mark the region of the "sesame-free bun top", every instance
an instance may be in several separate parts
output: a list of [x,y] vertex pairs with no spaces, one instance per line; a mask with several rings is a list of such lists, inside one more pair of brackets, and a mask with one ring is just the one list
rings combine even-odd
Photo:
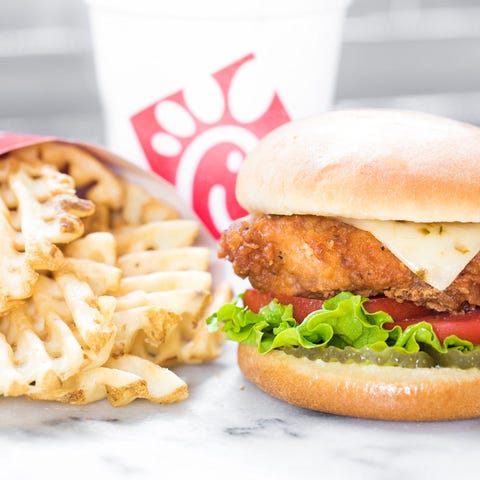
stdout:
[[290,122],[269,133],[245,159],[238,174],[236,193],[240,204],[251,213],[288,214],[307,214],[345,217],[361,219],[402,220],[417,222],[480,222],[480,128],[448,119],[423,113],[389,110],[353,110],[331,112],[312,118]]

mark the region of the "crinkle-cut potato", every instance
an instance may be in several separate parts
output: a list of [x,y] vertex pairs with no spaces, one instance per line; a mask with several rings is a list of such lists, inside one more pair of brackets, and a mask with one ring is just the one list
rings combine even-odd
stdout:
[[105,205],[114,209],[120,208],[123,200],[123,192],[120,180],[106,167],[87,152],[74,146],[57,142],[48,142],[17,150],[13,153],[19,158],[28,161],[40,160],[45,163],[55,166],[58,171],[66,173],[73,178],[77,189],[85,192],[85,197],[98,205]]
[[108,264],[86,259],[66,258],[63,267],[68,269],[78,277],[78,279],[83,280],[89,284],[96,295],[112,294],[117,291],[121,282],[121,270],[114,266]]
[[161,250],[154,250],[135,252],[123,255],[118,258],[118,265],[121,269],[125,277],[162,271],[175,272],[173,271],[198,270],[206,271],[208,267],[210,252],[208,248],[196,246],[188,246],[190,247],[172,248]]
[[[221,353],[224,340],[224,333],[219,330],[213,333],[208,332],[206,322],[202,321],[195,322],[191,317],[185,319],[174,329],[170,331],[161,345],[153,344],[145,333],[137,337],[130,350],[132,354],[148,359],[157,364],[168,367],[180,364],[195,364],[216,359]],[[230,286],[224,283],[218,286],[213,295],[212,302],[205,306],[205,310],[199,312],[198,317],[204,319],[211,315],[222,305],[230,301],[232,296]]]
[[52,400],[79,405],[86,404],[106,398],[115,406],[123,406],[138,398],[146,399],[156,403],[171,403],[183,400],[188,397],[188,389],[186,383],[168,369],[159,366],[150,361],[130,355],[124,355],[117,358],[111,358],[104,366],[83,372],[67,380],[60,388],[47,391],[30,394],[30,398],[42,400]]
[[[106,362],[110,355],[115,336],[115,328],[112,318],[115,305],[113,297],[96,297],[96,305],[91,304],[91,298],[84,294],[89,291],[89,286],[78,280],[74,286],[80,290],[72,301],[70,292],[62,292],[61,286],[53,279],[40,275],[32,296],[12,312],[2,316],[0,323],[1,336],[0,341],[0,394],[13,396],[36,391],[46,391],[60,386],[62,382],[83,369],[93,368]],[[63,274],[58,275],[64,280]]]
[[91,201],[79,198],[76,194],[73,179],[52,167],[37,160],[21,161],[12,153],[0,160],[0,227],[1,231],[0,248],[0,314],[7,312],[20,300],[28,298],[38,277],[37,271],[47,270],[52,271],[60,268],[63,262],[62,252],[57,245],[70,242],[80,237],[85,230],[81,219],[94,213],[94,206]]
[[[62,271],[52,279],[44,275],[40,277],[31,300],[31,315],[39,329],[43,327],[53,311],[68,326],[82,349],[84,360],[84,366],[90,368],[100,365],[108,359],[115,340],[116,331],[113,316],[116,304],[115,298],[107,295],[98,296],[94,294],[87,282],[80,280],[68,271]],[[47,336],[49,331],[44,331]]]
[[93,261],[112,266],[116,266],[117,260],[116,243],[115,239],[111,233],[102,231],[90,233],[64,247],[64,252],[67,257],[71,258],[87,260]]
[[60,288],[66,304],[71,313],[73,321],[78,331],[80,336],[90,351],[97,357],[105,355],[107,352],[106,347],[111,344],[115,337],[115,329],[112,323],[112,318],[116,305],[114,298],[109,296],[96,296],[88,283],[79,279],[75,274],[67,270],[67,271],[56,272],[54,278]]
[[178,219],[179,215],[177,211],[169,205],[151,196],[137,185],[122,181],[124,190],[125,200],[124,205],[120,213],[116,218],[116,227],[123,225],[121,224],[134,225],[141,225],[147,223],[164,220]]
[[190,270],[186,271],[163,272],[161,271],[141,275],[126,277],[122,278],[116,295],[125,295],[131,292],[138,290],[148,293],[181,289],[195,289],[203,291],[210,291],[212,280],[210,272]]
[[112,230],[117,242],[117,251],[119,255],[135,252],[143,251],[160,250],[168,248],[177,248],[191,245],[194,241],[198,234],[198,226],[197,222],[190,220],[172,220],[168,221],[157,221],[138,226],[130,225],[125,225]]
[[95,204],[96,208],[94,214],[84,219],[84,223],[85,233],[109,232],[111,227],[111,209],[107,205],[103,204]]
[[12,226],[9,212],[3,200],[0,197],[0,303],[0,314],[4,314],[18,305],[20,301],[31,295],[34,286],[38,278],[38,274],[27,258],[26,253],[18,246],[17,241],[18,231]]
[[135,307],[115,313],[113,317],[117,331],[115,342],[112,352],[112,356],[115,357],[126,353],[131,352],[132,346],[140,332],[143,334],[151,345],[160,345],[165,342],[165,339],[170,331],[182,321],[182,317],[176,313],[154,305],[145,305],[147,306]]
[[87,152],[71,145],[51,142],[17,150],[0,158],[0,395],[13,396],[26,395],[33,399],[50,400],[81,405],[106,398],[115,406],[126,405],[138,397],[157,403],[177,402],[189,396],[186,383],[165,367],[182,363],[199,363],[217,358],[224,339],[222,332],[208,333],[204,319],[221,304],[231,299],[231,289],[221,284],[212,294],[212,276],[208,270],[210,249],[194,245],[199,229],[195,221],[179,218],[178,212],[168,204],[152,196],[142,188],[118,177]]

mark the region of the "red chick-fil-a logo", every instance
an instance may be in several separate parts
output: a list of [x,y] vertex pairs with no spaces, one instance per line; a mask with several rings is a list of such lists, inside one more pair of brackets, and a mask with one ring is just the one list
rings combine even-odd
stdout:
[[262,82],[257,59],[251,54],[205,78],[197,80],[183,89],[157,102],[131,117],[131,122],[152,170],[176,186],[179,193],[198,215],[215,238],[234,220],[246,214],[235,198],[235,181],[238,170],[245,156],[266,133],[290,119],[280,99],[272,87],[266,81]]

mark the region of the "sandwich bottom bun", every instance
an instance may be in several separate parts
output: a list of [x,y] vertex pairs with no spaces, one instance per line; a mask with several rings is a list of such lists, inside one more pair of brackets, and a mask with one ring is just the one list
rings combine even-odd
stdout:
[[238,360],[241,371],[247,379],[269,394],[296,406],[334,414],[375,419],[403,421],[431,421],[473,418],[480,416],[480,369],[432,368],[408,368],[370,365],[346,364],[301,358],[276,350],[263,355],[258,353],[255,347],[240,344],[238,350]]

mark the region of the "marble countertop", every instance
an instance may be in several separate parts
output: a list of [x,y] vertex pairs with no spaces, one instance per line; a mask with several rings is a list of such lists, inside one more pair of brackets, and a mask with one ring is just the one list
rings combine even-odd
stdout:
[[207,365],[182,367],[175,370],[189,383],[190,396],[186,401],[171,405],[157,405],[138,400],[126,407],[114,408],[105,401],[81,407],[53,403],[35,402],[20,398],[4,398],[0,400],[0,443],[2,479],[51,478],[133,479],[224,478],[230,479],[343,478],[392,480],[410,478],[478,478],[477,453],[480,449],[480,419],[451,422],[427,423],[397,423],[349,418],[313,412],[291,406],[266,395],[242,377],[235,360],[236,346],[228,342],[222,357]]

